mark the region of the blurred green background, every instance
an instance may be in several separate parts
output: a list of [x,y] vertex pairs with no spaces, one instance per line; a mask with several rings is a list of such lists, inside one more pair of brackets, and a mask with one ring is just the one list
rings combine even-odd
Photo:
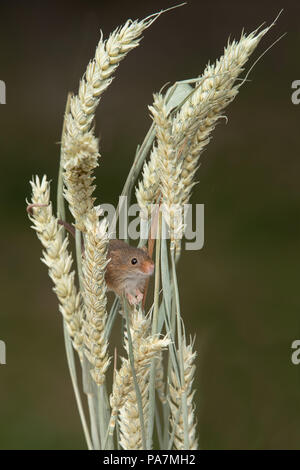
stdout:
[[[221,120],[203,157],[192,202],[205,204],[205,247],[199,252],[184,252],[179,268],[182,309],[188,334],[197,334],[197,415],[201,447],[205,449],[300,449],[300,368],[291,363],[291,342],[300,338],[300,309],[299,270],[300,262],[299,121],[300,107],[291,103],[291,81],[300,79],[299,54],[300,37],[299,24],[300,5],[298,1],[202,2],[190,0],[187,6],[163,15],[145,34],[140,47],[131,53],[121,65],[111,86],[104,96],[97,114],[97,131],[101,136],[101,164],[97,174],[97,201],[116,203],[132,161],[137,144],[141,142],[151,122],[147,105],[152,102],[152,93],[168,82],[194,77],[202,72],[207,62],[220,56],[229,36],[238,38],[243,27],[248,33],[265,21],[269,24],[283,6],[284,10],[277,24],[261,42],[250,63],[284,32],[289,33],[266,54],[256,66],[237,98],[227,110],[228,124]],[[141,18],[160,9],[173,5],[175,1],[122,2],[86,1],[58,2],[0,1],[0,77],[7,85],[7,104],[0,106],[1,204],[1,293],[0,338],[7,344],[7,364],[0,366],[0,449],[76,449],[85,447],[65,358],[61,319],[45,266],[40,263],[41,246],[30,226],[25,209],[25,198],[30,196],[29,180],[33,174],[46,175],[52,179],[53,201],[55,197],[61,128],[67,91],[75,91],[87,63],[93,55],[101,27],[105,36],[128,18]]]

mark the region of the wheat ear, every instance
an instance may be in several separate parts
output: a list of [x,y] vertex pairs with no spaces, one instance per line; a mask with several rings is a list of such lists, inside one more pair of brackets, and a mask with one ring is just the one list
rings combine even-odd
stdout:
[[199,158],[202,153],[209,142],[211,134],[214,129],[224,110],[234,99],[237,96],[240,86],[245,82],[241,81],[237,82],[237,79],[244,69],[244,66],[264,35],[268,32],[271,26],[259,32],[255,31],[248,35],[242,34],[240,40],[229,42],[227,46],[224,50],[223,56],[212,65],[207,65],[204,72],[200,78],[199,82],[191,96],[185,103],[174,118],[173,125],[173,133],[177,135],[179,140],[184,138],[189,132],[186,128],[186,122],[191,128],[190,139],[183,154],[184,157],[182,167],[182,178],[184,189],[182,200],[182,204],[187,204],[189,200],[194,183],[194,177],[199,164]]
[[77,291],[74,281],[75,272],[71,271],[72,263],[72,257],[68,250],[68,238],[62,238],[63,227],[58,225],[57,219],[53,216],[52,207],[50,200],[50,185],[45,175],[41,181],[37,175],[30,182],[32,188],[31,209],[28,211],[30,220],[33,224],[32,227],[36,232],[44,248],[42,261],[49,267],[49,275],[54,284],[54,289],[59,301],[59,309],[62,314],[67,326],[68,331],[72,339],[73,345],[81,357],[82,341],[82,310],[80,300],[80,295]]
[[105,337],[105,329],[107,317],[106,304],[107,305],[105,275],[105,270],[108,262],[107,259],[108,239],[106,218],[100,222],[95,208],[88,218],[86,224],[87,232],[85,238],[85,247],[84,256],[82,261],[83,283],[83,292],[85,316],[83,324],[84,352],[88,360],[94,366],[90,373],[97,385],[102,385],[105,380],[105,374],[110,362],[107,351],[108,343]]
[[[125,348],[128,358],[122,358],[122,365],[115,373],[112,393],[110,397],[110,404],[112,409],[109,430],[110,434],[113,434],[115,423],[120,412],[120,420],[119,420],[122,443],[123,448],[132,448],[133,443],[139,442],[141,445],[141,430],[139,422],[139,415],[137,414],[136,419],[132,425],[135,432],[131,438],[128,426],[128,421],[133,409],[137,409],[137,403],[131,366],[129,358],[129,350],[127,332],[125,338]],[[132,340],[135,370],[141,392],[143,403],[145,405],[143,397],[148,389],[149,370],[152,359],[158,357],[160,352],[167,347],[170,341],[167,337],[160,338],[156,335],[149,334],[150,328],[150,322],[149,317],[145,318],[141,311],[135,309],[132,315],[130,328]],[[130,401],[127,400],[130,393]]]
[[[171,375],[171,382],[169,385],[169,401],[171,413],[171,431],[174,435],[174,447],[178,450],[196,450],[198,446],[196,435],[195,408],[193,401],[195,391],[192,391],[192,388],[194,379],[194,375],[196,367],[194,363],[197,352],[193,352],[193,344],[186,345],[183,339],[184,383],[182,389],[178,381],[175,371],[172,368]],[[183,418],[181,410],[182,394],[183,390],[185,391],[187,399],[188,419],[188,433],[189,449],[185,449],[184,442],[184,427]]]
[[70,103],[70,111],[65,115],[64,134],[62,140],[62,159],[64,170],[65,196],[75,220],[77,228],[85,232],[85,220],[93,206],[94,200],[92,196],[94,189],[93,180],[94,182],[93,172],[98,165],[98,160],[100,156],[98,149],[98,141],[95,137],[92,127],[96,109],[103,93],[113,80],[113,75],[119,64],[129,52],[139,45],[142,32],[152,24],[160,13],[140,21],[134,21],[128,20],[123,26],[118,28],[104,42],[102,34],[96,50],[95,55],[88,65],[85,73],[80,82],[78,94],[72,97]]
[[181,237],[183,227],[182,222],[181,203],[181,196],[183,189],[183,184],[181,180],[181,163],[180,158],[181,148],[174,145],[174,138],[172,134],[172,120],[168,113],[162,94],[156,94],[154,97],[154,103],[149,108],[153,116],[153,120],[155,124],[156,136],[158,170],[159,178],[159,190],[162,196],[163,210],[165,219],[170,229],[171,243]]
[[[261,39],[273,25],[259,32],[254,31],[248,35],[242,34],[239,41],[228,42],[223,55],[214,65],[207,65],[203,74],[199,78],[191,95],[172,119],[172,127],[170,132],[175,148],[181,147],[179,167],[181,164],[181,191],[178,203],[182,206],[188,203],[194,183],[194,177],[199,165],[199,157],[209,142],[211,134],[217,122],[222,116],[222,112],[238,93],[240,87],[244,82],[235,82],[241,73],[245,64],[259,43]],[[157,169],[157,154],[154,147],[149,160],[143,166],[143,177],[136,190],[137,200],[144,214],[150,211],[151,204],[155,203],[157,196],[157,189],[159,185],[159,175]],[[164,175],[168,177],[168,172]]]
[[[135,310],[132,316],[130,328],[133,346],[134,364],[138,386],[140,391],[142,404],[142,410],[144,422],[144,427],[147,428],[148,416],[149,394],[149,383],[151,359],[159,357],[163,349],[167,347],[170,341],[166,338],[159,339],[158,335],[151,335],[150,330],[151,323],[149,317],[144,317],[141,311]],[[135,387],[133,386],[129,392],[123,405],[120,409],[119,414],[120,443],[124,450],[143,450],[141,423]],[[129,357],[129,347],[128,332],[125,333],[125,348]],[[131,370],[131,378],[132,376],[132,368]]]
[[159,171],[158,156],[157,147],[158,146],[154,145],[151,151],[149,162],[145,162],[143,166],[143,178],[138,184],[135,191],[137,201],[141,210],[141,218],[147,220],[151,215],[151,205],[155,203],[157,200],[159,192]]

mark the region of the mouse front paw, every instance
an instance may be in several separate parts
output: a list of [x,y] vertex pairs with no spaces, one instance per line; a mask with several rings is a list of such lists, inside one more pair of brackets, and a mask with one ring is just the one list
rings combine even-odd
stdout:
[[143,299],[143,294],[138,288],[136,291],[136,295],[137,303],[141,302]]
[[127,293],[126,296],[130,304],[131,305],[135,305],[139,303],[137,299],[134,295]]
[[133,295],[129,293],[126,294],[128,300],[131,305],[136,305],[142,301],[143,299],[143,293],[139,290],[138,289],[135,291],[135,295]]

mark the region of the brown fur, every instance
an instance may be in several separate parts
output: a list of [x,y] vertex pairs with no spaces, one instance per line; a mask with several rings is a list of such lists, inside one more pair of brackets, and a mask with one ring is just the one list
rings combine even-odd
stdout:
[[[110,261],[107,266],[105,279],[109,290],[113,290],[117,295],[121,295],[123,293],[135,295],[134,289],[136,289],[143,292],[146,280],[152,273],[154,268],[154,264],[152,260],[144,249],[132,247],[123,241],[119,240],[109,240],[108,258]],[[130,261],[134,258],[137,258],[137,263],[133,265]]]

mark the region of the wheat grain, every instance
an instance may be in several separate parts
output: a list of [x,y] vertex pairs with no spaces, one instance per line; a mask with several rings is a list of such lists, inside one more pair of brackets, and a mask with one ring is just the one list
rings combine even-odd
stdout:
[[155,376],[155,387],[162,404],[164,404],[167,402],[165,392],[164,372],[163,363],[163,356],[162,352],[161,352],[156,362],[155,371],[156,375]]

